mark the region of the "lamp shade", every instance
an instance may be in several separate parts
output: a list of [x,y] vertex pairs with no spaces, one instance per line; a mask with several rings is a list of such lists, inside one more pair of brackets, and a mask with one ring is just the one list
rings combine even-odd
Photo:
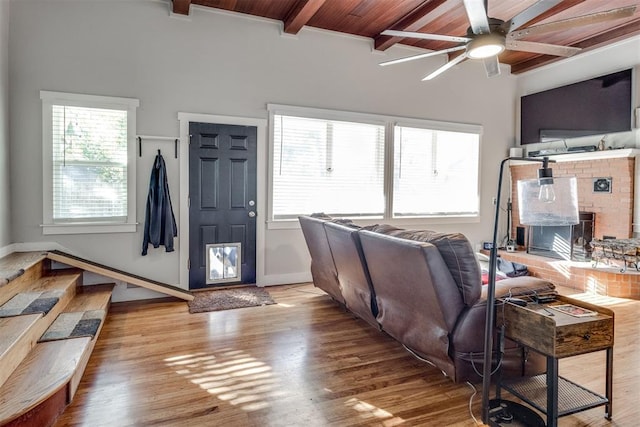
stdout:
[[518,202],[520,221],[522,225],[545,226],[558,226],[579,224],[579,219],[577,189],[577,181],[575,177],[564,177],[560,178],[520,180],[517,184],[518,190]]

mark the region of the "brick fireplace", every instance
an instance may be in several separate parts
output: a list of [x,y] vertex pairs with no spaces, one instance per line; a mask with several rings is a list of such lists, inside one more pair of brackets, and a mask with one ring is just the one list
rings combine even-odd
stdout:
[[[633,237],[634,225],[634,184],[636,173],[636,156],[640,151],[633,149],[622,149],[597,152],[562,155],[550,157],[557,162],[551,164],[554,177],[564,177],[573,176],[577,177],[579,210],[594,213],[593,237],[598,239],[609,238],[625,239]],[[500,253],[504,258],[527,265],[532,275],[551,280],[556,284],[573,288],[582,291],[591,291],[603,295],[640,299],[640,272],[630,267],[625,273],[621,273],[619,267],[603,265],[593,269],[590,262],[578,262],[566,259],[560,260],[526,253],[526,247],[519,247],[516,253]],[[510,167],[511,177],[512,221],[511,235],[516,237],[516,229],[520,226],[517,193],[517,180],[536,178],[540,164],[515,161]]]
[[593,238],[593,226],[595,213],[590,212],[579,212],[579,224],[564,226],[530,226],[527,238],[527,253],[540,255],[553,258],[580,261],[586,261],[590,260],[592,251],[589,243]]
[[[555,177],[575,176],[577,178],[579,210],[595,213],[595,220],[593,237],[601,239],[605,236],[623,239],[632,237],[633,229],[635,157],[595,157],[582,160],[578,153],[551,157],[558,162],[550,164]],[[512,235],[515,235],[516,227],[520,225],[517,198],[517,180],[536,178],[540,165],[536,163],[516,164],[510,166],[512,179],[511,194],[513,205]],[[610,178],[610,192],[594,192],[594,179]],[[594,154],[602,156],[610,153],[606,151],[586,154]],[[616,151],[632,152],[636,150],[609,150]]]

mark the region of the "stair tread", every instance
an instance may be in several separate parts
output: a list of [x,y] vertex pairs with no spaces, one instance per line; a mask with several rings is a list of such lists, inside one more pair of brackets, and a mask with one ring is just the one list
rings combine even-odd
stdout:
[[[66,404],[74,395],[101,330],[110,305],[114,284],[80,286],[83,271],[76,269],[51,271],[43,262],[50,262],[43,253],[14,254],[0,259],[0,307],[19,293],[38,293],[55,291],[52,296],[60,297],[47,314],[37,313],[0,318],[0,425],[27,419],[42,408],[42,404],[61,404],[59,396],[66,396]],[[50,306],[43,299],[34,304],[33,296],[22,295],[3,310],[3,314],[9,315],[32,311],[34,306],[38,309],[48,310]],[[69,313],[59,320],[47,338],[53,340],[37,342],[62,313]],[[79,336],[84,333],[91,334],[98,326],[94,336]],[[75,320],[78,315],[82,315],[81,320]],[[14,276],[20,279],[10,282]]]
[[110,303],[112,294],[115,284],[106,284],[102,285],[81,286],[77,291],[76,295],[69,303],[63,312],[72,312],[93,310],[97,310],[101,309],[106,311]]
[[18,316],[4,318],[0,318],[0,361],[4,355],[38,320],[43,315],[39,314],[32,314],[28,315]]
[[[74,299],[69,302],[65,308],[58,316],[41,337],[39,341],[46,341],[56,339],[71,339],[88,332],[88,331],[79,332],[79,335],[69,336],[74,327],[74,322],[84,319],[83,313],[89,315],[88,319],[99,319],[99,323],[94,338],[98,336],[107,314],[111,300],[112,291],[116,284],[108,284],[106,285],[95,285],[79,288]],[[61,323],[57,324],[65,314],[67,317]]]
[[29,292],[44,291],[66,288],[70,282],[76,280],[81,277],[82,274],[78,272],[70,272],[63,271],[59,272],[53,272],[48,275],[41,278],[34,282],[32,286],[29,290]]
[[46,252],[37,251],[39,252],[15,252],[0,258],[0,286],[9,282],[13,279],[19,276],[26,270],[46,258]]
[[[63,274],[56,274],[38,279],[28,292],[39,291],[62,290],[63,292],[55,306],[45,315],[41,314],[34,314],[10,317],[0,319],[6,325],[16,325],[22,328],[16,331],[8,328],[0,328],[0,344],[5,350],[0,353],[0,385],[2,385],[36,345],[38,340],[56,318],[65,308],[75,295],[77,282],[80,277],[80,273],[67,273]],[[37,317],[25,330],[23,322],[30,322],[30,320],[20,318],[36,316]]]
[[26,413],[51,396],[69,383],[75,372],[79,362],[83,359],[86,352],[92,348],[90,337],[78,338],[40,343],[31,351],[0,389],[0,423],[6,423]]

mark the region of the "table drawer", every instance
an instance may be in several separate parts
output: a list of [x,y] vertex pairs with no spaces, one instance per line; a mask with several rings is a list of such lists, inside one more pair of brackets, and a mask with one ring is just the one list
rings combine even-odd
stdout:
[[[497,309],[497,325],[505,324],[505,336],[540,353],[557,358],[562,358],[605,349],[613,346],[614,340],[614,315],[610,310],[603,309],[593,316],[585,317],[576,317],[550,309],[543,305],[531,304],[523,307],[507,303]],[[593,306],[587,304],[587,308],[593,309]]]

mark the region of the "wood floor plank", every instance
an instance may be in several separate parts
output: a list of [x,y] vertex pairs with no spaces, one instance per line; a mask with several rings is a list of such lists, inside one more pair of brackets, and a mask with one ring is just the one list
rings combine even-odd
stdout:
[[[343,310],[325,294],[309,285],[291,286],[267,288],[278,304],[209,313],[189,314],[186,303],[175,300],[162,300],[113,304],[74,400],[55,426],[129,426],[152,425],[183,426],[453,426],[476,426],[467,408],[474,390],[467,384],[455,384],[435,368],[414,358],[394,340]],[[611,307],[616,313],[616,332],[614,352],[614,422],[605,421],[603,407],[560,418],[560,427],[595,426],[633,426],[640,415],[638,384],[640,380],[640,320],[637,315],[640,301],[604,299],[593,302]],[[598,353],[561,360],[560,374],[597,390],[604,387],[604,358]],[[479,392],[472,401],[473,415],[481,417]]]

